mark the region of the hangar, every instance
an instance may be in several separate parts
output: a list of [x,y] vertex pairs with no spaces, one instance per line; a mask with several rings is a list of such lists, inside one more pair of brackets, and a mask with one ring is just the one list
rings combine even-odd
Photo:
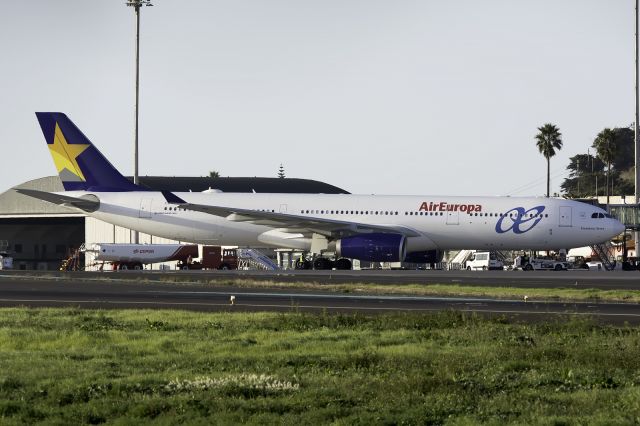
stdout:
[[[57,270],[63,260],[84,243],[130,243],[132,233],[129,229],[118,227],[59,206],[22,195],[13,190],[17,188],[53,192],[65,191],[58,176],[50,176],[29,181],[8,190],[0,195],[0,242],[4,242],[14,260],[14,269],[31,270]],[[227,177],[225,178],[140,176],[140,183],[152,190],[168,190],[174,192],[197,192],[214,189],[223,192],[302,193],[349,194],[345,190],[323,182],[307,179],[251,177]],[[139,234],[139,243],[169,243],[173,241],[146,234]]]

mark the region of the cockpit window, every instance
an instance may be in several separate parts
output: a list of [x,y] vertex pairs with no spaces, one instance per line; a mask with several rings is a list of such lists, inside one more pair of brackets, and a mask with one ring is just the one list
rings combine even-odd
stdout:
[[593,214],[592,212],[591,218],[612,218],[612,216],[608,214],[604,213],[602,213],[594,212]]

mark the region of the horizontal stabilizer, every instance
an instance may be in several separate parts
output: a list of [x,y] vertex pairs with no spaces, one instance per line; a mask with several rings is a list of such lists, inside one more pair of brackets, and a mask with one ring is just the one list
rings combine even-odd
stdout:
[[87,194],[79,198],[47,192],[27,189],[15,189],[15,191],[21,194],[48,202],[65,207],[76,208],[86,212],[93,212],[99,209],[100,203],[99,199],[93,195]]

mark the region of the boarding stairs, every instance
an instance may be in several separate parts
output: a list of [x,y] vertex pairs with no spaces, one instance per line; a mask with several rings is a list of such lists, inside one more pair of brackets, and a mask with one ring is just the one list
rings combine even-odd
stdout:
[[254,249],[237,249],[238,261],[238,269],[248,269],[271,270],[277,270],[281,268],[271,259],[259,251]]
[[86,247],[84,243],[77,249],[72,249],[68,257],[63,260],[59,269],[61,271],[77,271],[85,269],[81,263],[81,254],[86,252]]
[[470,259],[476,250],[460,250],[454,257],[449,264],[448,268],[452,270],[459,270],[465,268],[466,261]]
[[509,252],[501,251],[495,251],[496,258],[504,263],[506,263],[513,259],[512,258]]
[[602,263],[602,266],[608,271],[615,269],[615,259],[612,263],[611,259],[615,249],[610,242],[599,244],[590,246],[593,251],[598,257]]

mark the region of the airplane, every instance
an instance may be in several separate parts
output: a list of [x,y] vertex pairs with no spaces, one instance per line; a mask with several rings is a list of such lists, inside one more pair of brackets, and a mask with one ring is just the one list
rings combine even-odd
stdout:
[[172,240],[213,245],[233,245],[242,247],[295,249],[318,256],[313,266],[319,269],[352,269],[351,259],[375,262],[399,262],[432,263],[441,261],[444,251],[456,249],[509,250],[558,250],[602,243],[623,232],[626,227],[601,208],[567,199],[536,197],[427,196],[327,194],[225,193],[215,191],[185,192],[153,191],[133,183],[118,171],[63,112],[36,112],[37,117],[65,191],[52,193],[27,189],[15,189],[20,193],[75,210],[108,223]]

